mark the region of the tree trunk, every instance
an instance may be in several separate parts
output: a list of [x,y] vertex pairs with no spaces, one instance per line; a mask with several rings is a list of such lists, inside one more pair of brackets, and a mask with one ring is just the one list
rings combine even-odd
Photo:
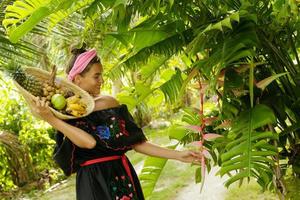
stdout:
[[22,144],[19,141],[17,137],[13,134],[6,131],[1,131],[0,134],[0,144],[4,149],[7,159],[7,170],[11,176],[13,183],[17,186],[21,187],[30,182],[31,182],[36,179],[36,175],[32,162],[28,153],[29,152],[27,148]]

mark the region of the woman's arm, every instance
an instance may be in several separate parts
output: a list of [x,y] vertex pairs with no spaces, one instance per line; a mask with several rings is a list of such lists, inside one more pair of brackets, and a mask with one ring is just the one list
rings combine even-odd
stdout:
[[201,158],[200,154],[196,152],[192,151],[180,151],[164,148],[154,144],[147,142],[142,142],[144,143],[137,144],[133,146],[133,149],[138,152],[141,153],[151,156],[156,157],[164,158],[169,159],[173,159],[188,163],[200,164],[199,162]]
[[48,103],[47,105],[45,101],[39,100],[39,98],[37,98],[33,101],[28,102],[32,112],[34,115],[42,119],[47,122],[53,127],[64,134],[67,137],[77,146],[81,148],[85,148],[90,149],[94,148],[96,144],[96,140],[89,134],[81,129],[71,125],[56,117],[53,114],[49,108]]
[[55,117],[51,117],[46,120],[49,124],[57,130],[61,132],[68,138],[77,146],[81,148],[91,149],[95,147],[96,145],[96,141],[94,137],[93,137],[89,134],[81,129],[71,125]]

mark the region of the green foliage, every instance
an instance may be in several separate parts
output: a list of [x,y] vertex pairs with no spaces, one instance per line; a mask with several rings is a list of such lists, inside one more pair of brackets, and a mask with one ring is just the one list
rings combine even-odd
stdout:
[[225,147],[225,152],[221,155],[222,163],[220,173],[221,175],[228,174],[233,171],[235,171],[231,178],[226,181],[225,185],[228,186],[234,182],[246,178],[254,177],[263,188],[267,188],[271,181],[273,172],[271,166],[275,165],[271,157],[277,155],[277,148],[270,144],[269,142],[278,138],[276,134],[269,131],[262,132],[262,127],[275,122],[275,117],[271,109],[261,104],[253,108],[253,109],[242,112],[234,122],[227,136],[230,140]]
[[[25,102],[15,90],[12,84],[12,82],[8,81],[4,78],[1,85],[2,85],[0,97],[0,102],[4,109],[3,110],[0,115],[0,129],[8,131],[18,136],[18,140],[26,147],[31,158],[31,163],[26,163],[29,165],[33,164],[35,167],[37,173],[39,173],[46,169],[49,169],[50,167],[54,167],[54,163],[52,159],[52,154],[54,143],[53,139],[54,137],[54,130],[45,124],[38,120],[38,121],[32,116]],[[2,161],[0,167],[0,173],[4,175],[10,172],[7,168],[8,159],[2,146],[0,148],[0,157]],[[12,184],[9,176],[1,176],[1,187],[5,188],[5,190],[12,189]]]
[[[223,173],[231,172],[234,168],[239,170],[237,174],[232,176],[227,185],[244,177],[255,177],[264,189],[271,183],[271,174],[270,170],[275,167],[273,161],[268,157],[276,154],[278,148],[283,159],[288,159],[296,174],[299,164],[294,159],[300,155],[296,148],[299,143],[300,99],[300,90],[299,73],[300,67],[299,50],[300,40],[299,1],[281,0],[267,1],[255,0],[251,1],[245,0],[213,1],[209,0],[199,1],[184,0],[172,1],[167,0],[161,1],[148,0],[144,1],[82,1],[84,5],[78,6],[79,2],[69,1],[49,1],[41,2],[25,0],[15,2],[9,9],[17,9],[18,3],[23,2],[21,7],[31,2],[35,2],[34,6],[35,10],[30,8],[28,12],[19,9],[16,13],[7,12],[5,24],[11,39],[15,41],[34,27],[35,24],[48,16],[48,11],[42,14],[41,9],[52,7],[55,15],[59,8],[64,8],[64,13],[54,22],[44,22],[46,27],[50,27],[56,24],[57,30],[64,29],[69,31],[60,32],[68,42],[71,38],[78,40],[78,35],[82,37],[79,41],[88,40],[91,46],[96,46],[100,49],[108,50],[105,55],[113,55],[119,60],[114,62],[113,72],[115,77],[126,76],[128,70],[136,71],[140,69],[144,78],[133,81],[135,88],[122,97],[124,101],[136,105],[141,102],[146,101],[148,96],[159,88],[163,92],[168,103],[173,103],[182,97],[183,91],[195,77],[205,80],[209,83],[209,89],[216,92],[220,99],[220,111],[213,115],[219,117],[218,121],[210,127],[227,124],[224,129],[217,128],[225,136],[223,140],[216,140],[214,147],[207,143],[209,150],[215,147],[219,154],[216,160],[218,164],[222,164]],[[162,82],[155,79],[155,75],[172,55],[184,53],[186,66],[178,71],[169,79]],[[198,140],[197,134],[187,133],[182,139],[183,133],[173,136],[187,142]],[[277,131],[279,135],[278,147],[271,148],[270,144],[276,140],[273,129]],[[236,152],[232,146],[233,138],[245,144],[243,148],[237,145]],[[261,118],[261,123],[256,127],[256,116],[267,116],[268,122]],[[191,124],[195,124],[191,115],[198,115],[194,114],[184,116]],[[67,33],[79,31],[84,30],[77,35],[72,37]],[[274,177],[279,183],[281,178],[275,173]],[[241,125],[229,122],[243,121]],[[66,23],[56,23],[66,18]],[[70,24],[74,25],[74,29],[68,30]],[[255,82],[259,88],[264,87],[264,90],[257,89]],[[268,125],[273,122],[276,117],[276,124]],[[188,78],[181,76],[185,72]],[[73,20],[67,17],[73,17],[78,20]],[[144,65],[149,61],[148,68]],[[84,21],[88,26],[83,27]],[[279,75],[289,73],[283,77]],[[271,116],[271,109],[275,116]],[[80,14],[81,10],[84,19]],[[276,77],[276,81],[271,81]]]
[[9,36],[11,42],[15,43],[22,37],[27,33],[33,29],[37,24],[50,15],[51,26],[49,27],[53,26],[66,17],[70,14],[85,6],[87,4],[92,2],[88,0],[83,2],[74,1],[58,0],[39,1],[35,0],[21,0],[19,1],[15,1],[13,5],[8,5],[6,8],[5,18],[2,22],[3,26],[7,29]]

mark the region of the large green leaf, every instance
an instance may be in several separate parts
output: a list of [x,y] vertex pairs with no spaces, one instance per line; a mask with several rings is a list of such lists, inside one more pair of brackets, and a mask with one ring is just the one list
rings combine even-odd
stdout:
[[178,100],[179,96],[183,81],[181,74],[181,72],[178,68],[176,71],[176,72],[169,81],[165,82],[164,84],[159,87],[162,92],[164,93],[165,97],[166,100],[170,102],[176,102],[174,101]]
[[[168,160],[166,159],[152,157],[148,157],[145,161],[141,173],[140,172],[139,177],[143,190],[143,191],[145,198],[146,198],[150,197],[160,176],[160,175]],[[175,149],[177,145],[169,145],[165,148]]]
[[253,177],[260,180],[261,186],[265,188],[271,183],[273,174],[272,167],[274,163],[271,157],[277,155],[277,148],[271,145],[270,142],[278,139],[276,133],[257,131],[264,126],[274,123],[276,119],[271,109],[264,105],[259,104],[252,109],[242,112],[232,125],[232,128],[229,134],[232,141],[228,143],[225,148],[226,152],[221,155],[222,164],[220,172],[221,175],[234,173],[225,184],[227,186],[241,179]]
[[92,2],[92,0],[79,1],[69,0],[48,0],[44,1],[32,0],[16,0],[13,4],[6,7],[5,18],[2,22],[3,25],[8,32],[9,38],[14,44],[22,37],[38,25],[41,21],[50,16],[49,27],[51,28],[57,24],[58,22],[67,17],[71,14]]

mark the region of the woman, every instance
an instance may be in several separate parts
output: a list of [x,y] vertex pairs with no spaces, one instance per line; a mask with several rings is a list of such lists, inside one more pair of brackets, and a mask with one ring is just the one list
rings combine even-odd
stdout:
[[155,145],[148,142],[141,129],[134,123],[132,118],[125,105],[119,105],[118,101],[112,97],[100,95],[100,88],[103,83],[102,75],[103,69],[100,60],[97,56],[95,49],[87,50],[82,49],[73,50],[74,56],[67,71],[68,75],[68,79],[86,91],[95,98],[95,108],[93,112],[86,117],[72,120],[64,121],[54,116],[47,105],[44,100],[35,99],[35,104],[31,105],[32,111],[37,116],[46,121],[66,137],[76,146],[75,150],[75,154],[76,161],[80,163],[80,167],[77,172],[76,183],[76,191],[77,199],[82,200],[143,200],[144,198],[140,184],[134,169],[124,154],[127,151],[133,149],[138,152],[151,156],[177,160],[188,163],[197,163],[200,158],[197,153],[190,151],[180,151],[163,148]]

